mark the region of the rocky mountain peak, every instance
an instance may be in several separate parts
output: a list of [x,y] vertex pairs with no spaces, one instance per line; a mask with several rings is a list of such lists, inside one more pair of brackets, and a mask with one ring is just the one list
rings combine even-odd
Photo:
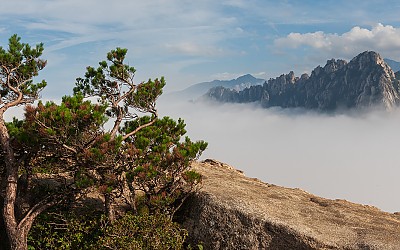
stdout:
[[[329,59],[324,67],[318,66],[314,69],[309,77],[303,74],[300,78],[295,76],[292,70],[289,74],[283,74],[276,78],[272,78],[265,83],[262,88],[252,88],[252,96],[258,98],[248,98],[249,95],[243,94],[240,90],[238,93],[226,92],[221,95],[222,91],[217,92],[220,94],[213,99],[218,100],[234,100],[242,103],[247,102],[260,101],[264,107],[278,106],[287,108],[290,107],[299,107],[329,111],[338,109],[355,108],[362,108],[374,106],[382,106],[389,111],[400,102],[399,91],[398,84],[393,71],[379,54],[373,51],[367,51],[360,54],[354,58],[348,63],[344,60]],[[208,93],[211,98],[213,93]],[[229,98],[224,97],[229,94]]]
[[184,99],[192,101],[198,99],[202,96],[206,94],[210,89],[218,87],[223,87],[229,90],[235,91],[239,91],[243,90],[252,86],[261,85],[266,81],[260,78],[255,77],[250,74],[246,74],[238,77],[236,79],[226,80],[215,80],[208,82],[204,82],[195,84],[183,90],[170,93],[163,95],[163,98],[180,99]]
[[296,80],[296,79],[295,75],[293,71],[290,71],[288,75],[287,76],[288,82],[293,84]]
[[319,76],[321,71],[323,71],[323,68],[321,66],[317,66],[311,73],[311,77],[315,77]]
[[382,64],[384,61],[380,54],[374,51],[366,51],[361,53],[354,58],[353,57],[352,61],[356,61],[360,62],[367,63],[373,62],[377,64]]
[[337,71],[339,69],[340,69],[346,65],[348,63],[344,60],[338,59],[339,60],[333,59],[330,60],[329,59],[323,69],[327,73],[331,73]]
[[237,78],[236,81],[245,82],[250,82],[256,80],[256,78],[250,74],[246,74],[244,75],[243,75]]
[[380,55],[379,53],[372,51],[365,51],[357,56],[353,59],[352,59],[350,63],[358,65],[358,69],[361,70],[375,65],[379,66],[385,70],[388,75],[390,75],[390,77],[394,77],[394,73],[392,69],[391,69]]
[[300,78],[300,80],[308,80],[309,79],[309,75],[307,73],[303,73]]

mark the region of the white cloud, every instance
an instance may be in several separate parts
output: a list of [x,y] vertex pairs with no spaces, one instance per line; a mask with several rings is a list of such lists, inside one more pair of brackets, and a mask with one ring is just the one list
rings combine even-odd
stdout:
[[96,27],[88,24],[82,25],[82,23],[71,21],[67,22],[64,20],[36,20],[38,21],[29,22],[25,24],[25,27],[29,30],[36,30],[49,31],[64,32],[70,34],[77,34],[82,35],[86,34],[91,33],[96,30]]
[[293,49],[297,49],[303,46],[311,48],[322,57],[328,58],[333,57],[343,57],[349,59],[355,56],[359,53],[368,50],[373,50],[386,57],[398,60],[400,59],[400,28],[397,28],[390,25],[384,25],[379,23],[370,29],[362,28],[357,26],[352,28],[351,30],[343,34],[327,33],[320,31],[309,33],[291,33],[285,37],[276,39],[274,43],[275,48],[282,50],[289,48]]
[[324,197],[335,199],[346,199],[354,202],[376,206],[387,211],[400,211],[400,199],[395,191],[400,189],[398,161],[398,142],[400,138],[398,127],[400,120],[400,109],[390,113],[374,111],[361,115],[340,114],[330,115],[291,109],[262,109],[252,104],[219,104],[182,102],[161,98],[158,106],[162,115],[168,115],[176,119],[181,116],[187,124],[188,135],[195,140],[203,139],[210,143],[202,158],[213,158],[227,163],[244,171],[247,176],[256,177],[266,182],[278,185],[299,188]]
[[329,39],[327,39],[327,36],[321,31],[317,31],[319,32],[302,34],[298,33],[290,33],[286,38],[282,38],[275,40],[276,45],[280,47],[298,48],[299,46],[304,45],[314,47],[319,49],[322,48],[326,49],[329,45]]
[[[0,19],[12,18],[19,21],[18,24],[28,30],[64,32],[70,35],[71,39],[61,37],[67,41],[58,47],[62,48],[69,43],[73,46],[80,40],[85,41],[92,39],[103,40],[112,39],[121,40],[134,46],[139,46],[144,50],[155,51],[154,43],[175,44],[178,40],[185,44],[201,41],[197,43],[197,47],[206,42],[205,48],[200,48],[203,52],[208,48],[217,47],[216,43],[224,38],[224,30],[235,23],[235,18],[220,15],[211,1],[191,2],[184,3],[177,0],[167,1],[163,0],[145,1],[135,1],[121,0],[108,3],[100,3],[95,0],[82,1],[78,0],[62,1],[53,1],[38,0],[34,1],[6,1],[0,10]],[[181,52],[185,54],[194,49],[185,47]],[[158,45],[158,50],[166,48]],[[55,37],[59,34],[51,34]]]
[[252,75],[257,78],[259,78],[266,79],[268,75],[267,72],[255,72],[257,73],[253,73]]
[[[176,82],[180,84],[190,84],[200,80],[190,75],[182,73],[184,69],[205,61],[237,53],[223,43],[230,37],[236,37],[238,24],[234,16],[222,14],[218,2],[207,0],[202,1],[174,0],[135,1],[121,0],[101,3],[95,0],[71,0],[67,1],[57,0],[52,1],[44,0],[22,1],[4,1],[0,10],[0,22],[19,34],[25,42],[34,33],[34,39],[45,43],[45,53],[68,55],[64,62],[91,65],[95,65],[98,60],[104,59],[105,53],[116,46],[125,47],[129,49],[128,57],[138,70],[138,76],[142,75],[146,78],[163,75],[171,82]],[[98,58],[83,58],[84,53],[90,55],[94,53]],[[69,67],[70,74],[77,78],[75,68]],[[60,82],[67,84],[72,82],[53,76]]]
[[206,45],[189,42],[182,42],[184,43],[172,44],[167,44],[166,47],[169,51],[175,54],[181,54],[191,56],[218,56],[222,55],[226,53],[222,48],[215,47],[211,45]]
[[[183,86],[207,80],[217,72],[249,72],[269,70],[271,78],[293,69],[298,73],[312,68],[331,57],[354,56],[351,48],[337,46],[327,50],[332,34],[324,32],[312,34],[307,37],[300,33],[302,44],[322,53],[316,53],[319,61],[298,60],[300,56],[284,62],[265,48],[271,48],[271,40],[289,29],[303,30],[318,27],[324,30],[322,23],[340,22],[339,27],[351,23],[365,25],[364,17],[373,22],[394,23],[387,20],[390,15],[397,19],[397,11],[393,10],[393,15],[388,14],[382,15],[368,12],[364,7],[374,5],[368,1],[355,0],[351,1],[340,0],[327,8],[325,3],[306,3],[295,1],[229,0],[215,1],[163,0],[141,1],[118,0],[99,3],[97,0],[52,0],[20,0],[18,1],[1,1],[0,16],[1,27],[5,27],[3,41],[10,34],[17,33],[27,42],[45,42],[45,50],[54,54],[61,53],[67,56],[65,63],[78,62],[87,65],[95,65],[98,59],[102,60],[107,51],[118,46],[129,48],[129,59],[134,58],[134,64],[138,69],[138,75],[152,76],[162,74]],[[355,14],[351,7],[363,6],[361,15]],[[386,39],[381,41],[382,47],[397,40]],[[296,47],[290,39],[286,37],[288,46]],[[72,75],[76,77],[75,68],[69,68]],[[292,66],[297,62],[302,63],[301,68]],[[58,82],[65,82],[55,76]],[[84,54],[91,55],[84,59]],[[334,54],[335,49],[341,53]],[[299,50],[292,54],[298,55]]]

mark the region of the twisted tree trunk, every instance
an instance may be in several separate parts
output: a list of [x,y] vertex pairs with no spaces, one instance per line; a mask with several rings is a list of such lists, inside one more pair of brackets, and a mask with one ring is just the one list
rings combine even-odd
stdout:
[[17,193],[18,169],[15,157],[14,152],[10,144],[10,139],[9,134],[7,128],[3,119],[0,119],[0,141],[1,145],[4,155],[5,171],[5,175],[3,180],[5,188],[4,198],[3,205],[3,217],[8,238],[10,242],[11,249],[24,249],[22,248],[16,248],[21,247],[17,227],[17,223],[15,215],[15,204]]
[[[3,119],[0,119],[0,142],[4,157],[5,176],[3,176],[1,186],[5,186],[5,191],[2,195],[3,204],[2,211],[5,231],[6,231],[9,243],[9,248],[12,250],[27,250],[27,237],[30,229],[36,217],[47,208],[54,205],[58,202],[57,199],[49,199],[47,198],[36,204],[23,214],[21,219],[18,219],[16,215],[17,207],[16,203],[18,191],[18,172],[19,168],[18,163],[15,157],[14,151],[10,144],[10,137],[7,128]],[[2,115],[2,111],[0,109],[0,115]]]

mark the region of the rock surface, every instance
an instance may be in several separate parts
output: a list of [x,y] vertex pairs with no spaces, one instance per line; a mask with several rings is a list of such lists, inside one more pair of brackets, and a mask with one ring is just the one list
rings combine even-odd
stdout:
[[387,213],[374,207],[357,204],[342,200],[330,200],[315,196],[299,189],[286,188],[268,184],[255,179],[245,177],[242,172],[238,171],[227,165],[213,160],[207,160],[200,163],[196,163],[192,166],[204,176],[202,189],[199,193],[189,199],[178,215],[180,221],[189,232],[190,240],[194,243],[202,242],[205,249],[386,249],[400,249],[400,215]]
[[373,106],[381,106],[388,110],[390,110],[400,102],[398,87],[398,81],[393,71],[385,62],[378,53],[371,51],[367,51],[360,54],[349,62],[334,59],[328,60],[324,67],[317,66],[310,75],[304,74],[300,77],[295,77],[294,72],[266,81],[262,87],[258,86],[252,86],[246,90],[238,91],[219,87],[208,90],[210,91],[204,97],[223,102],[236,102],[240,103],[255,102],[259,102],[265,107],[279,106],[284,108],[291,107],[301,107],[309,109],[315,109],[328,111],[343,108],[361,108]]

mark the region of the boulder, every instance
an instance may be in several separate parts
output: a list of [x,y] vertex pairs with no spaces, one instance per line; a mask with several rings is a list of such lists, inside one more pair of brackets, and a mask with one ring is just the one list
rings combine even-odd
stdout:
[[287,188],[265,183],[253,178],[248,178],[240,171],[236,170],[228,165],[214,160],[206,160],[193,164],[193,168],[203,175],[203,186],[198,193],[189,198],[177,215],[177,220],[189,231],[189,241],[193,244],[202,243],[205,249],[371,249],[400,249],[400,215],[384,212],[375,207],[353,203],[343,200],[332,200],[319,197],[299,189]]

